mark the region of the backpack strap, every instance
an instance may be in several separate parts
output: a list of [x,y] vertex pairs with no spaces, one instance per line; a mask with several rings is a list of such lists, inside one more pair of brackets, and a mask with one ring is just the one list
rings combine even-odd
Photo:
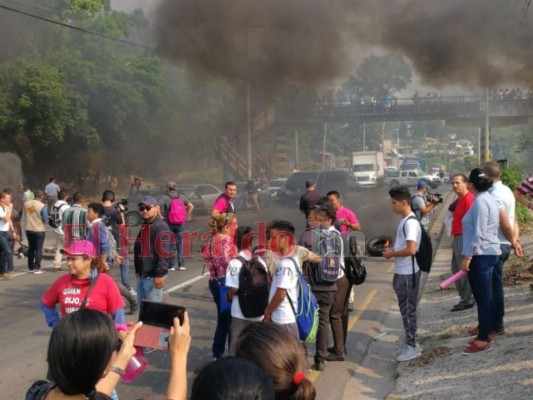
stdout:
[[[297,313],[294,307],[293,302],[289,294],[288,289],[286,295],[292,310],[296,318],[297,314]],[[301,273],[297,264],[293,257],[285,257],[281,259],[290,259],[293,263],[299,277],[301,276]]]
[[93,278],[91,280],[90,285],[82,302],[80,306],[80,309],[84,309],[88,298],[88,296],[96,284],[98,280],[100,274],[98,272],[97,275]]
[[[413,287],[417,286],[416,285],[415,268],[415,256],[413,255],[411,256],[412,264],[412,268],[413,274],[412,272],[413,280]],[[420,223],[417,217],[412,215],[410,215],[405,221],[402,227],[403,234],[406,241],[407,242],[406,238],[405,225],[406,224],[408,220],[413,219],[419,222]]]

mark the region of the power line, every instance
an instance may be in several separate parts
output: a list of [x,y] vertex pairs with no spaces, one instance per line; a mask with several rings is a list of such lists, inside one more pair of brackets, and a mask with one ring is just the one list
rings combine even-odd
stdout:
[[26,12],[3,5],[0,5],[0,9],[5,9],[5,10],[20,14],[32,18],[64,27],[103,38],[138,47],[153,50],[153,48],[148,46],[126,40],[110,36],[86,29],[51,19]]

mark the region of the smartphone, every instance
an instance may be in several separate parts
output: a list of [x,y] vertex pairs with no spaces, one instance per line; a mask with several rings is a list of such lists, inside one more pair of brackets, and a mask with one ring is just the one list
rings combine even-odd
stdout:
[[173,321],[174,317],[178,317],[181,326],[183,323],[184,315],[186,308],[182,306],[144,300],[141,303],[139,320],[143,322],[143,324],[170,329],[173,325]]

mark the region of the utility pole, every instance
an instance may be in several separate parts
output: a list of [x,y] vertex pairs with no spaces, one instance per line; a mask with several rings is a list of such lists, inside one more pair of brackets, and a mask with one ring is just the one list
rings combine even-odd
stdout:
[[251,114],[251,109],[250,88],[250,84],[249,79],[246,84],[247,92],[247,179],[250,180],[252,179],[252,142],[251,137],[252,137]]
[[363,149],[361,150],[366,151],[366,123],[363,123]]
[[484,147],[483,151],[484,153],[484,157],[483,161],[485,162],[490,160],[490,114],[489,105],[490,107],[489,100],[489,88],[487,84],[485,92],[485,118]]
[[322,158],[322,170],[325,170],[326,156],[326,151],[327,133],[327,122],[324,122],[324,130],[323,139]]
[[295,151],[295,169],[299,170],[299,164],[300,166],[299,157],[299,134],[297,128],[294,133]]

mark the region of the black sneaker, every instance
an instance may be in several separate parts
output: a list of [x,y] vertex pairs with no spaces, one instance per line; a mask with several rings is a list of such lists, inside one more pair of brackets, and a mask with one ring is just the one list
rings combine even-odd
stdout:
[[333,354],[329,354],[326,358],[327,361],[344,361],[345,359],[344,355],[340,355],[332,353]]
[[324,371],[325,369],[325,361],[323,360],[317,360],[319,361],[315,361],[314,369],[318,371]]

